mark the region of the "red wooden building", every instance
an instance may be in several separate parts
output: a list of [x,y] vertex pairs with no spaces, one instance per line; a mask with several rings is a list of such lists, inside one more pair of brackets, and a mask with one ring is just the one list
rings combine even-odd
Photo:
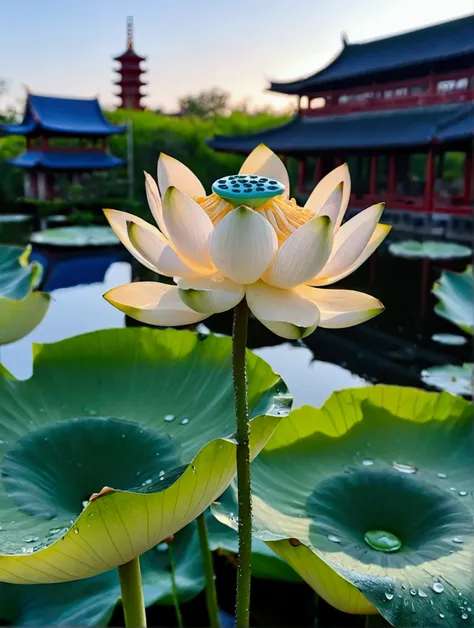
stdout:
[[[298,193],[303,197],[331,169],[343,161],[349,162],[353,183],[350,208],[358,208],[383,199],[387,204],[387,216],[394,224],[420,221],[420,216],[439,224],[445,219],[448,229],[453,220],[464,228],[471,229],[474,189],[473,143],[474,139],[474,14],[460,19],[365,43],[352,44],[343,39],[343,46],[338,56],[323,69],[306,78],[286,83],[271,83],[270,91],[298,96],[298,114],[286,125],[249,135],[215,137],[209,142],[214,149],[246,154],[262,141],[285,158],[295,158],[298,163]],[[449,177],[446,173],[446,164],[457,164],[457,175]],[[447,159],[447,153],[457,153],[452,159]]]
[[141,104],[141,98],[145,95],[140,92],[140,87],[147,84],[141,77],[145,70],[141,68],[141,62],[146,60],[146,57],[139,56],[133,49],[133,19],[130,15],[127,19],[127,48],[125,52],[113,59],[121,64],[117,71],[121,77],[113,83],[120,87],[120,91],[116,95],[120,97],[121,101],[119,108],[135,110],[143,110],[144,108]]
[[73,184],[80,184],[81,175],[95,170],[103,170],[123,165],[124,161],[108,153],[108,137],[113,134],[124,132],[127,127],[112,125],[105,119],[97,99],[77,99],[42,96],[28,93],[23,118],[20,123],[3,126],[1,130],[5,135],[22,135],[26,137],[26,151],[14,159],[10,160],[10,164],[24,169],[24,197],[42,200],[53,200],[56,195],[56,185],[60,176],[65,177]]

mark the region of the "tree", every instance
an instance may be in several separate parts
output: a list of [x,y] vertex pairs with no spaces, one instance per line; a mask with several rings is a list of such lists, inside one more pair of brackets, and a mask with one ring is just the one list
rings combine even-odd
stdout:
[[189,95],[179,99],[180,115],[193,116],[200,118],[209,118],[217,115],[226,113],[229,109],[228,105],[230,97],[229,93],[217,87],[211,89],[202,91],[195,95]]

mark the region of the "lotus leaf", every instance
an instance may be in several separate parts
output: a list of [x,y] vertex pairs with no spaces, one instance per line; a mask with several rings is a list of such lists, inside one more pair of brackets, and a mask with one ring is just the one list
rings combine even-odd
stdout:
[[453,365],[445,365],[435,366],[424,369],[421,373],[421,378],[424,383],[438,389],[447,391],[453,394],[472,396],[473,364],[467,363],[461,366]]
[[457,273],[449,271],[442,271],[440,279],[433,285],[433,293],[439,302],[435,307],[435,312],[440,316],[448,320],[456,325],[466,333],[473,334],[474,317],[474,301],[473,282],[472,265],[469,265],[463,273]]
[[[29,626],[105,626],[109,621],[114,609],[121,597],[121,592],[117,570],[114,569],[93,577],[73,582],[24,586],[5,583],[0,584],[0,618],[14,625]],[[173,548],[177,594],[180,602],[186,602],[199,593],[205,587],[196,528],[194,521],[177,534],[173,541]],[[169,554],[167,550],[167,545],[163,543],[145,553],[140,559],[145,602],[146,607],[155,604],[172,604],[172,589]]]
[[[35,346],[33,377],[20,382],[4,371],[0,379],[0,453],[2,460],[2,482],[0,486],[0,579],[6,582],[29,584],[59,582],[90,577],[132,560],[188,524],[227,488],[235,473],[234,407],[232,379],[231,339],[209,336],[202,340],[195,334],[185,331],[133,328],[98,331],[51,344]],[[256,455],[292,404],[284,384],[265,362],[249,352],[247,356],[249,377],[249,402],[252,455]]]
[[38,284],[41,273],[41,267],[37,262],[29,263],[30,248],[25,248],[1,245],[0,250],[0,345],[8,344],[16,341],[30,333],[42,320],[49,306],[50,296],[41,292],[33,292],[34,287]]
[[469,247],[450,242],[426,241],[423,242],[411,240],[394,242],[389,245],[389,250],[394,256],[415,259],[421,259],[425,258],[432,259],[452,259],[468,257],[473,253]]
[[[414,389],[380,385],[334,393],[321,409],[306,407],[296,410],[279,425],[271,439],[252,465],[254,518],[254,533],[290,564],[317,592],[336,608],[349,613],[379,613],[393,625],[401,627],[473,626],[472,568],[474,557],[473,503],[474,479],[472,404],[446,393],[431,393]],[[235,489],[232,485],[213,512],[224,523],[235,528]]]
[[38,244],[61,247],[107,246],[117,245],[120,242],[111,229],[105,226],[71,226],[69,227],[61,227],[49,229],[33,233],[31,237],[31,241]]

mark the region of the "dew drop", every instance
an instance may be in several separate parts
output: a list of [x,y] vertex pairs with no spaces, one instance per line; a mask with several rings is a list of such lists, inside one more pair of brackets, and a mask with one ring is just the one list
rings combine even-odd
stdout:
[[93,512],[89,514],[88,517],[89,520],[95,519],[96,517],[95,512],[94,514]]
[[395,535],[393,533],[382,530],[370,530],[365,533],[364,538],[365,542],[373,549],[385,552],[394,552],[400,549],[402,545],[401,540]]
[[385,595],[386,599],[390,601],[391,600],[394,598],[394,594],[390,592],[385,592]]
[[23,547],[21,551],[24,553],[32,553],[34,552],[34,548],[29,548]]
[[141,475],[141,471],[137,471],[136,473],[136,477],[140,476]]
[[371,459],[365,459],[362,461],[362,465],[367,466],[372,466],[374,463],[375,462]]
[[82,507],[85,508],[88,504],[88,500],[83,500],[82,503]]
[[165,422],[170,422],[176,419],[175,415],[169,414],[165,416],[164,419]]
[[149,479],[145,480],[142,484],[142,486],[148,485],[152,483],[152,479]]
[[465,613],[464,612],[461,616],[462,619],[464,620],[468,619],[468,615]]
[[450,487],[450,491],[456,491],[456,488],[454,487]]
[[447,474],[443,473],[439,473],[438,472],[437,477],[443,479],[447,478]]
[[410,589],[410,593],[413,597],[414,596],[417,594],[417,591],[414,589]]
[[164,543],[164,542],[156,546],[156,550],[160,552],[164,552],[168,550],[168,543]]
[[453,540],[454,543],[461,544],[463,543],[463,539],[462,539],[459,537],[454,537]]
[[407,474],[413,474],[417,471],[416,467],[412,466],[413,465],[404,464],[396,462],[393,462],[393,468],[400,472]]
[[75,535],[79,534],[79,530],[76,526],[73,530]]
[[404,605],[407,606],[409,605],[409,601],[408,598],[404,598],[403,601]]
[[189,423],[189,419],[187,418],[183,418],[180,423],[182,424],[180,425],[185,425]]
[[27,543],[33,543],[38,541],[39,539],[39,537],[35,536],[30,536],[32,537],[25,538],[24,542]]
[[427,595],[422,589],[418,589],[418,593],[419,597],[424,598],[428,597],[427,596]]
[[62,531],[62,528],[52,528],[51,530],[50,528],[49,534],[53,535],[58,533]]
[[341,541],[342,540],[338,537],[332,534],[329,534],[327,537],[329,541],[336,543],[340,543]]
[[468,492],[467,494],[467,491],[459,491],[458,494],[460,496],[467,496]]
[[439,613],[439,617],[442,619],[444,619],[444,617],[445,617],[443,613]]
[[159,477],[161,478],[165,475],[165,471],[163,470],[162,469],[159,473]]
[[439,582],[435,582],[434,584],[433,582],[432,589],[437,593],[442,593],[444,590],[444,586]]

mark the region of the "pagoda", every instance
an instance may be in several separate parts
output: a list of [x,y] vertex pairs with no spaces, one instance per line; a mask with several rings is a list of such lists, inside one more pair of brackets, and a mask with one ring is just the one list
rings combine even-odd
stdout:
[[[474,14],[462,18],[366,43],[348,43],[344,35],[340,54],[323,69],[308,77],[290,82],[271,82],[270,91],[298,97],[298,113],[288,124],[260,132],[245,135],[215,136],[208,144],[217,150],[246,154],[262,142],[284,158],[290,157],[297,162],[298,195],[304,199],[316,183],[333,168],[344,161],[349,163],[353,181],[350,205],[352,212],[383,199],[387,204],[386,217],[396,226],[420,222],[420,215],[449,223],[454,216],[472,233],[472,218],[474,182],[473,150],[474,130]],[[456,181],[450,181],[445,172],[447,152],[457,152],[463,175]]]
[[20,123],[3,126],[2,130],[5,135],[21,135],[26,137],[26,151],[15,159],[9,160],[10,164],[24,169],[24,197],[38,200],[53,200],[56,196],[55,187],[59,175],[65,176],[74,184],[80,184],[82,174],[97,170],[102,170],[124,165],[124,161],[108,153],[107,139],[110,135],[124,132],[127,127],[111,125],[105,118],[97,99],[77,99],[42,96],[28,93],[23,118]]
[[119,56],[115,57],[114,60],[120,63],[120,68],[116,70],[120,76],[119,80],[113,82],[121,88],[117,95],[122,99],[119,108],[135,110],[143,110],[144,108],[140,102],[143,95],[140,91],[140,87],[147,84],[141,80],[141,76],[145,71],[140,67],[140,63],[147,58],[139,56],[133,49],[133,17],[129,16],[127,19],[127,48],[125,52]]

